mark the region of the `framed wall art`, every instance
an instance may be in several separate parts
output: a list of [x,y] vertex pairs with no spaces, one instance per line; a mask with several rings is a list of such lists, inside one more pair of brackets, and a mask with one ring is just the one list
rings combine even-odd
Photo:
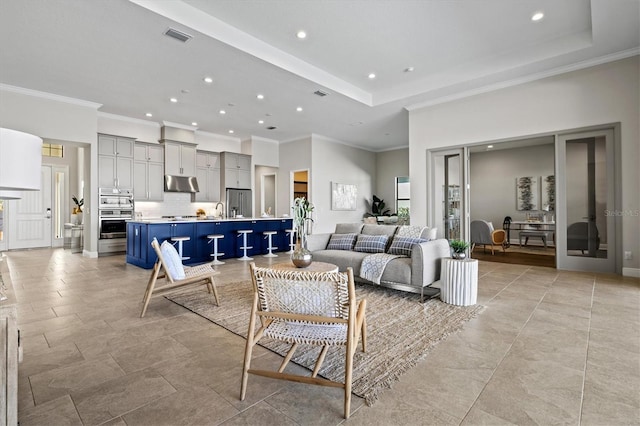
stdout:
[[333,182],[332,187],[331,210],[356,210],[357,196],[357,185],[353,184],[345,184]]
[[538,190],[538,181],[537,177],[526,176],[528,177],[516,177],[516,209],[519,211],[530,211],[539,209]]

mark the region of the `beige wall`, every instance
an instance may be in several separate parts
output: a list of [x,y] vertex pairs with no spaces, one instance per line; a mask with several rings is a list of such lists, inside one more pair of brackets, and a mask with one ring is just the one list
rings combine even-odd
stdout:
[[[310,198],[315,206],[315,222],[313,227],[314,233],[333,232],[336,223],[349,222],[361,222],[367,209],[365,199],[371,199],[373,193],[376,173],[376,153],[344,145],[317,135],[313,135],[312,152],[312,168],[310,176]],[[331,191],[333,182],[357,185],[357,205],[355,211],[331,211]]]
[[[424,192],[427,176],[426,152],[431,149],[537,135],[612,123],[620,123],[621,151],[621,180],[615,184],[621,191],[621,207],[623,211],[637,212],[640,207],[640,174],[638,166],[640,159],[640,102],[639,97],[640,89],[639,58],[635,57],[601,65],[447,103],[413,110],[409,113],[410,165],[412,188],[412,224],[427,224],[427,197],[418,197]],[[632,214],[618,218],[622,231],[622,250],[634,252],[634,259],[622,262],[630,274],[640,269],[640,217]]]

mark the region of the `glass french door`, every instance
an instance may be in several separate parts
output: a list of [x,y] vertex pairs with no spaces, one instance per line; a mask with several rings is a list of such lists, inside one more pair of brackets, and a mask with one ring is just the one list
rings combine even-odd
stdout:
[[444,151],[431,152],[431,171],[429,175],[431,183],[430,187],[432,196],[429,212],[429,225],[438,227],[437,238],[456,239],[464,239],[468,232],[466,199],[468,199],[467,188],[468,165],[466,149],[456,149]]
[[614,134],[612,128],[595,131],[559,135],[556,144],[557,207],[556,228],[557,250],[557,265],[559,269],[605,272],[616,272],[616,248],[615,215],[610,213],[615,211]]

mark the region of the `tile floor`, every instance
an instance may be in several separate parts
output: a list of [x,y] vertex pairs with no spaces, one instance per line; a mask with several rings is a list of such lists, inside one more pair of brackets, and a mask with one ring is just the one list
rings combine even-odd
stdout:
[[[565,272],[539,267],[480,262],[479,302],[487,308],[461,331],[444,341],[369,408],[357,397],[353,399],[351,419],[343,421],[341,390],[289,383],[251,376],[246,401],[238,400],[244,340],[161,297],[153,299],[146,317],[139,319],[142,295],[150,272],[124,263],[124,255],[91,259],[58,248],[6,253],[19,303],[19,323],[23,338],[24,360],[19,369],[19,418],[21,426],[101,424],[116,425],[334,425],[344,423],[357,425],[560,424],[608,425],[640,423],[640,280],[611,275]],[[219,286],[248,278],[247,264],[232,260],[220,267]],[[280,357],[261,349],[256,364],[277,365]],[[268,264],[271,260],[256,258],[258,264]]]

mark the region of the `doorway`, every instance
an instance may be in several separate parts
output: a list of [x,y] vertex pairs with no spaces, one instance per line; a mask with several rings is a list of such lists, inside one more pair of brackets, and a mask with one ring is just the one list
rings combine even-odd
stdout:
[[429,176],[430,182],[429,187],[432,194],[432,201],[429,211],[429,225],[438,229],[437,234],[438,238],[445,238],[449,240],[458,239],[464,239],[468,232],[468,226],[465,221],[467,206],[466,185],[468,161],[462,160],[466,157],[465,149],[460,149],[431,152],[430,156],[431,172]]
[[260,202],[261,210],[261,214],[270,216],[274,215],[277,210],[277,194],[276,190],[277,184],[277,176],[275,173],[261,174],[261,197]]

